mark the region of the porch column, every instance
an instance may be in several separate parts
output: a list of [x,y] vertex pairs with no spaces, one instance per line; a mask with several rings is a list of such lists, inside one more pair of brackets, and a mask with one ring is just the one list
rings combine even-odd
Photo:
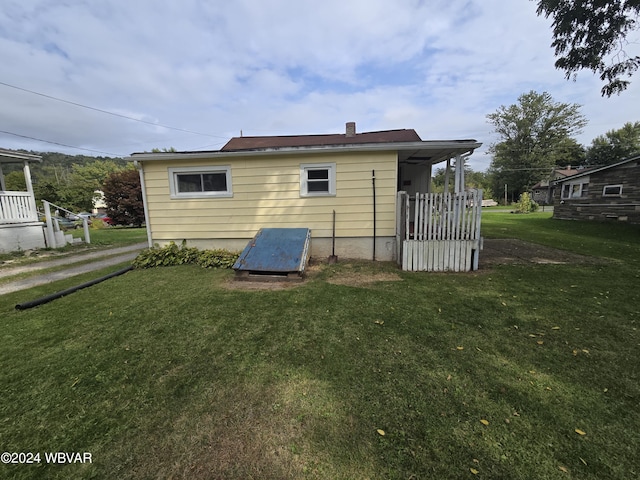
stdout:
[[4,178],[2,167],[2,163],[0,163],[0,191],[6,191],[5,179]]
[[428,172],[428,178],[426,188],[426,193],[431,193],[432,191],[432,179],[433,169],[433,165],[434,164],[430,163],[427,170]]
[[23,169],[26,186],[27,191],[29,194],[29,200],[32,212],[37,218],[37,208],[35,200],[35,196],[33,188],[29,165],[27,160],[24,160],[23,165],[24,163]]
[[455,186],[454,193],[459,193],[463,191],[465,187],[464,170],[464,158],[460,155],[456,155],[455,174]]
[[451,161],[449,158],[446,163],[445,175],[444,180],[444,193],[448,193],[449,191],[449,180],[451,165]]

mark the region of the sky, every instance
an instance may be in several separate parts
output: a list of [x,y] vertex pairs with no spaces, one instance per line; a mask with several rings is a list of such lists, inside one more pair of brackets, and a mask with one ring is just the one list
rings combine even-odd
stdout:
[[[550,19],[536,16],[536,3],[529,0],[267,0],[99,0],[1,0],[0,15],[0,148],[58,152],[98,156],[127,156],[132,153],[172,147],[180,151],[219,150],[232,136],[290,135],[344,133],[345,122],[356,121],[358,132],[412,128],[425,140],[475,139],[484,144],[468,161],[472,170],[483,171],[491,164],[487,146],[499,140],[485,117],[502,106],[514,105],[521,94],[531,91],[548,92],[556,102],[577,103],[589,123],[576,139],[587,147],[596,136],[640,119],[640,73],[625,93],[609,98],[600,97],[601,81],[590,70],[579,73],[575,81],[565,79],[564,73],[554,67]],[[640,31],[636,34],[627,52],[639,55]]]

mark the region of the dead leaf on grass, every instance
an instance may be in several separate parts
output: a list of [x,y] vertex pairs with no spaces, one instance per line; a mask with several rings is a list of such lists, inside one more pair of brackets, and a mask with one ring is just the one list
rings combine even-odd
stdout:
[[476,475],[480,472],[478,470],[474,468],[470,468],[470,472],[475,475]]
[[376,430],[379,435],[384,436],[385,436],[385,431],[381,429],[378,429]]
[[485,419],[481,419],[480,421],[483,425],[487,426],[489,425],[489,421]]
[[584,430],[579,429],[575,429],[575,432],[578,434],[582,436],[586,435],[586,432],[582,431]]

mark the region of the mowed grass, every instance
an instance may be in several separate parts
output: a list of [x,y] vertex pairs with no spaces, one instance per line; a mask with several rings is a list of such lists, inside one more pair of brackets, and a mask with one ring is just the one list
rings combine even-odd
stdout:
[[[640,476],[640,357],[640,244],[636,227],[557,222],[542,215],[485,214],[485,235],[494,236],[507,229],[511,237],[562,243],[562,247],[611,259],[577,265],[511,265],[464,274],[404,273],[391,264],[344,261],[317,269],[303,285],[281,290],[242,290],[227,288],[233,273],[186,266],[134,271],[34,309],[16,312],[14,304],[73,285],[96,274],[0,297],[0,389],[0,447],[9,452],[91,452],[93,463],[68,465],[2,465],[1,478],[204,478],[239,479],[481,478],[528,479],[532,478],[623,479]],[[390,281],[341,285],[332,282],[346,278],[366,280],[381,272]]]

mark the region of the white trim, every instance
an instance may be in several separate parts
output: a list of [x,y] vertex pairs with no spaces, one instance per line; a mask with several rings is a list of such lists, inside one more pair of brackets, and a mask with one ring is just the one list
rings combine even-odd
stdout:
[[138,171],[140,180],[143,200],[143,207],[147,237],[148,247],[151,248],[153,247],[151,224],[149,220],[149,214],[146,187],[145,177],[142,162],[134,161],[134,165]]
[[[232,186],[231,165],[223,165],[221,166],[183,167],[169,167],[168,169],[170,192],[170,198],[176,199],[211,198],[227,198],[233,196]],[[227,190],[223,192],[219,191],[191,192],[179,192],[177,177],[180,174],[199,174],[218,173],[225,173]]]
[[[588,191],[590,179],[589,177],[585,177],[571,181],[562,183],[561,194],[561,200],[567,200],[585,198],[587,197],[583,195],[585,190],[584,186],[586,185],[586,190]],[[569,190],[570,194],[566,196],[566,190]],[[578,189],[574,189],[577,185]],[[577,192],[577,195],[573,194]]]
[[[622,184],[614,184],[612,185],[606,185],[603,187],[602,194],[603,197],[620,197],[622,196],[623,186]],[[611,189],[612,188],[617,188],[620,190],[616,193],[608,193],[610,194],[605,193],[607,189]]]
[[132,153],[127,160],[149,161],[188,160],[236,157],[281,155],[299,155],[307,153],[322,153],[326,152],[337,153],[378,151],[401,152],[408,152],[415,153],[423,150],[437,152],[442,150],[451,151],[451,159],[458,154],[472,153],[474,149],[481,147],[482,143],[472,140],[447,141],[437,140],[425,141],[373,143],[319,146],[289,147],[277,147],[253,150],[223,151],[225,150],[209,151],[183,152]]
[[[336,196],[336,163],[310,163],[308,164],[300,164],[300,197],[319,197]],[[307,172],[313,170],[328,170],[328,192],[308,192],[308,177]]]

